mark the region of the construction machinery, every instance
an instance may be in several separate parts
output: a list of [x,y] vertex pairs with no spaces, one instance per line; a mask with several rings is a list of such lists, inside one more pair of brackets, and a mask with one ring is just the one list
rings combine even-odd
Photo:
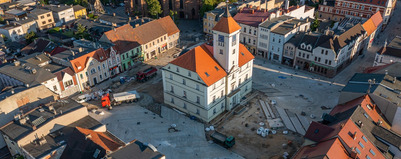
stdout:
[[214,142],[221,145],[226,148],[230,148],[234,146],[235,144],[235,137],[231,136],[227,136],[217,131],[213,132],[215,133],[212,133],[210,137],[211,137]]
[[113,93],[110,97],[110,93],[107,93],[103,95],[101,99],[102,105],[103,107],[107,107],[108,109],[112,109],[112,106],[114,106],[122,104],[124,102],[128,103],[135,102],[139,100],[140,96],[137,91],[133,90],[135,91],[130,91],[117,93]]
[[153,67],[150,67],[148,68],[143,71],[137,72],[136,76],[136,80],[139,82],[144,82],[152,78],[157,75],[157,68]]

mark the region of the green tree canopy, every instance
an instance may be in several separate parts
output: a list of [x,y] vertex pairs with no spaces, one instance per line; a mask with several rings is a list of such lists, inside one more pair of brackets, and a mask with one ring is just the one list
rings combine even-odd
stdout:
[[160,4],[158,0],[145,0],[147,4],[147,7],[148,11],[153,18],[158,18],[158,15],[162,13],[161,5]]
[[37,37],[35,32],[32,31],[28,33],[25,35],[25,37],[27,44],[28,44],[32,43],[35,38]]

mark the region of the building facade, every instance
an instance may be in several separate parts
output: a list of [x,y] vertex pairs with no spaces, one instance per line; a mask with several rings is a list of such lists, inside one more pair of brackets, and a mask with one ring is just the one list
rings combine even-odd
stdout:
[[42,30],[49,29],[55,26],[55,24],[52,11],[43,9],[36,8],[30,12],[30,15],[35,19],[38,26],[39,30]]
[[63,5],[45,5],[43,8],[47,9],[52,11],[55,23],[56,23],[56,26],[60,26],[76,19],[75,18],[73,7],[69,5],[65,5],[65,4]]
[[0,33],[6,37],[8,39],[12,41],[20,41],[25,39],[25,34],[22,26],[18,24],[14,23],[10,24],[8,24],[0,27]]
[[[159,2],[161,6],[163,11],[162,16],[168,16],[170,10],[177,11],[178,15],[181,19],[198,19],[200,18],[199,13],[199,9],[200,11],[202,1],[200,0],[161,0],[157,2]],[[144,16],[149,16],[148,14],[146,2],[145,0],[126,0],[125,3],[125,9],[127,13],[127,14],[132,15],[141,16],[146,17]]]
[[85,17],[86,17],[87,13],[86,8],[79,5],[74,5],[73,8],[75,19],[79,19]]
[[252,88],[252,75],[253,57],[244,45],[240,44],[239,36],[241,28],[230,15],[227,6],[227,11],[213,29],[213,46],[206,44],[196,47],[176,59],[164,67],[162,71],[164,95],[164,102],[184,112],[194,116],[206,122],[209,122],[218,115],[227,110],[231,110],[240,103],[241,98],[250,92]]
[[396,36],[387,46],[387,41],[385,44],[381,49],[380,48],[376,54],[375,59],[373,66],[379,66],[397,62],[401,62],[401,54],[400,56],[401,48],[401,38],[400,36]]
[[382,14],[383,20],[383,26],[387,25],[387,24],[390,19],[396,4],[396,0],[385,0],[379,1],[381,0],[368,1],[346,0],[337,0],[334,4],[328,5],[327,3],[323,3],[323,5],[319,5],[318,10],[319,18],[322,18],[337,21],[341,21],[345,17],[352,17],[361,18],[366,20],[370,18],[374,13],[379,12]]

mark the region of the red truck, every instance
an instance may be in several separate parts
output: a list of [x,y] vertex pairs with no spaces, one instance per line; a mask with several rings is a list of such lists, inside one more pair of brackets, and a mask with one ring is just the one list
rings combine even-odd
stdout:
[[108,93],[104,94],[101,99],[101,102],[103,107],[107,107],[108,109],[112,109],[112,106],[114,106],[122,104],[124,102],[129,103],[138,101],[140,98],[140,96],[138,92],[134,90],[132,91],[122,92],[118,93],[114,93],[111,95]]
[[153,77],[157,75],[157,68],[153,67],[150,67],[143,71],[137,72],[136,76],[136,80],[140,82],[144,82]]

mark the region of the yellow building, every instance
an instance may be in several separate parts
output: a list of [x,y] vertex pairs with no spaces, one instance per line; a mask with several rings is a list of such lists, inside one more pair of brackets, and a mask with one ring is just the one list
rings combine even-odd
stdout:
[[74,5],[73,7],[75,18],[76,19],[78,19],[82,17],[85,17],[87,14],[86,8],[79,5]]

